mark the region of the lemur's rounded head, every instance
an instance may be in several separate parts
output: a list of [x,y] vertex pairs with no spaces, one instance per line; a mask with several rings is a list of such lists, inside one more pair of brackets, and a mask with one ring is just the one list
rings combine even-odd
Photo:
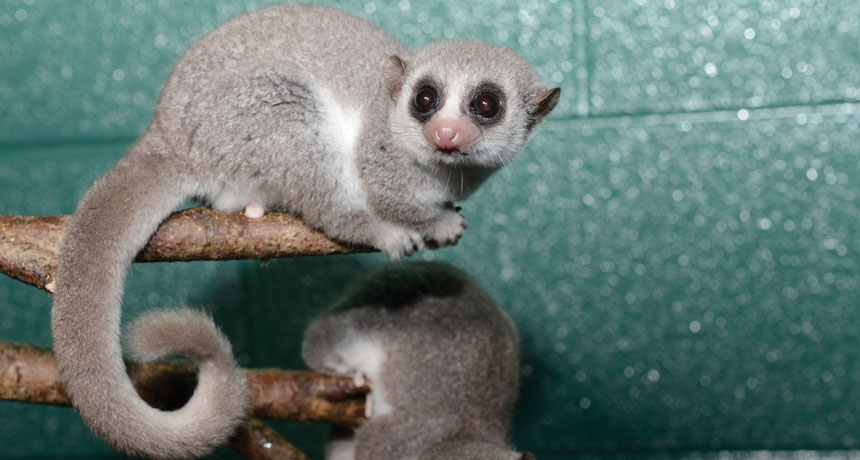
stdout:
[[385,72],[388,90],[392,100],[389,118],[390,128],[398,148],[425,164],[437,163],[498,168],[513,160],[537,125],[555,106],[559,99],[560,89],[546,86],[527,61],[510,49],[471,40],[446,40],[432,43],[422,48],[409,58],[392,57]]

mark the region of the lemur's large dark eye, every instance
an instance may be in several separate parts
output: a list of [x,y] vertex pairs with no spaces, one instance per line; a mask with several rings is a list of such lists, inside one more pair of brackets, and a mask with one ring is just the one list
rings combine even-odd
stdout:
[[435,109],[438,103],[438,94],[436,90],[429,86],[423,87],[417,92],[414,103],[416,109],[421,113],[427,113]]
[[471,106],[472,111],[483,118],[489,119],[495,117],[500,112],[501,106],[501,101],[498,95],[489,91],[480,92],[472,101]]

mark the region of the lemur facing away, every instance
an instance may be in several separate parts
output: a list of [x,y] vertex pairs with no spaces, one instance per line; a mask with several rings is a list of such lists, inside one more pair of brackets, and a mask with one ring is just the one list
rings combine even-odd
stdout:
[[341,433],[327,445],[326,460],[504,460],[533,459],[531,454],[519,454],[507,444],[508,428],[517,396],[519,379],[519,354],[517,334],[512,322],[473,279],[448,265],[424,262],[390,264],[369,275],[336,305],[334,311],[314,321],[306,332],[302,349],[303,359],[314,370],[345,376],[355,375],[358,380],[370,379],[373,388],[368,398],[369,418],[352,433]]
[[428,245],[436,247],[456,244],[467,225],[452,203],[470,196],[494,171],[513,160],[535,128],[557,103],[560,89],[544,86],[530,65],[511,50],[474,41],[455,40],[432,43],[412,53],[376,26],[344,12],[319,6],[283,4],[233,18],[196,42],[175,66],[163,90],[152,122],[125,156],[86,193],[70,223],[61,249],[52,314],[54,348],[64,385],[85,422],[108,443],[127,454],[159,458],[198,457],[226,439],[244,414],[245,379],[236,369],[229,345],[209,319],[187,311],[175,317],[163,312],[141,323],[143,332],[133,344],[144,357],[186,353],[202,362],[198,389],[184,408],[168,413],[151,408],[139,398],[125,374],[119,338],[121,301],[127,269],[163,219],[184,202],[193,197],[222,210],[245,210],[249,217],[259,216],[267,209],[288,209],[330,237],[348,243],[371,245],[396,260]]

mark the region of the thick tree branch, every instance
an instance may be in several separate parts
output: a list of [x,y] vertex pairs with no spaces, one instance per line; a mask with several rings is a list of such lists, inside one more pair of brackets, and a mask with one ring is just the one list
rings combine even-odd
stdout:
[[[305,422],[322,421],[346,427],[357,427],[363,419],[365,394],[369,391],[369,387],[356,387],[350,378],[335,377],[308,371],[287,371],[275,369],[252,369],[247,371],[249,387],[249,415],[254,417],[293,420]],[[52,353],[48,350],[32,346],[0,341],[0,399],[24,402],[58,405],[71,405],[63,386]],[[145,363],[127,363],[128,374],[141,397],[153,406],[163,409],[174,409],[183,405],[195,389],[197,366],[186,359]]]
[[[300,219],[285,213],[269,213],[258,219],[250,219],[238,212],[219,212],[203,207],[196,207],[175,213],[164,222],[136,260],[141,262],[164,261],[253,259],[370,252],[371,248],[350,246],[333,241],[303,223]],[[28,216],[0,216],[0,272],[51,293],[63,235],[71,216],[32,217]]]
[[[356,387],[351,378],[342,378],[306,371],[286,371],[274,369],[247,370],[249,389],[249,417],[285,419],[305,422],[322,421],[346,427],[357,427],[363,419],[365,397],[370,387]],[[71,404],[60,379],[53,355],[49,350],[32,346],[0,341],[0,399],[23,402],[59,405]],[[185,360],[173,360],[147,363],[127,363],[127,373],[141,397],[153,406],[166,410],[181,407],[193,392],[196,385],[197,366],[193,363]],[[232,448],[250,459],[263,460],[310,460],[306,456],[274,430],[255,418],[249,418],[238,430],[229,443]]]

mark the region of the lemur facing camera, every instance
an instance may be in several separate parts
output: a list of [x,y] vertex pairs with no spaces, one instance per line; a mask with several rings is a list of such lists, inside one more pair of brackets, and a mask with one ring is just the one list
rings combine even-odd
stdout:
[[236,17],[196,41],[176,65],[165,85],[151,123],[127,154],[86,193],[69,225],[61,249],[52,314],[54,347],[63,383],[85,422],[105,441],[127,454],[159,458],[199,457],[226,440],[244,414],[246,382],[236,367],[229,344],[209,318],[189,311],[156,314],[141,322],[135,351],[148,358],[184,353],[202,362],[198,388],[185,407],[171,413],[154,409],[139,398],[125,373],[119,337],[123,285],[130,264],[160,224],[174,210],[188,199],[198,199],[220,210],[244,210],[249,217],[261,216],[267,209],[287,209],[335,240],[378,248],[395,260],[428,246],[439,247],[456,244],[467,225],[452,203],[467,198],[495,171],[513,160],[534,130],[558,102],[560,91],[544,85],[528,62],[509,49],[467,40],[433,42],[413,53],[369,22],[344,12],[320,6],[282,4]]

